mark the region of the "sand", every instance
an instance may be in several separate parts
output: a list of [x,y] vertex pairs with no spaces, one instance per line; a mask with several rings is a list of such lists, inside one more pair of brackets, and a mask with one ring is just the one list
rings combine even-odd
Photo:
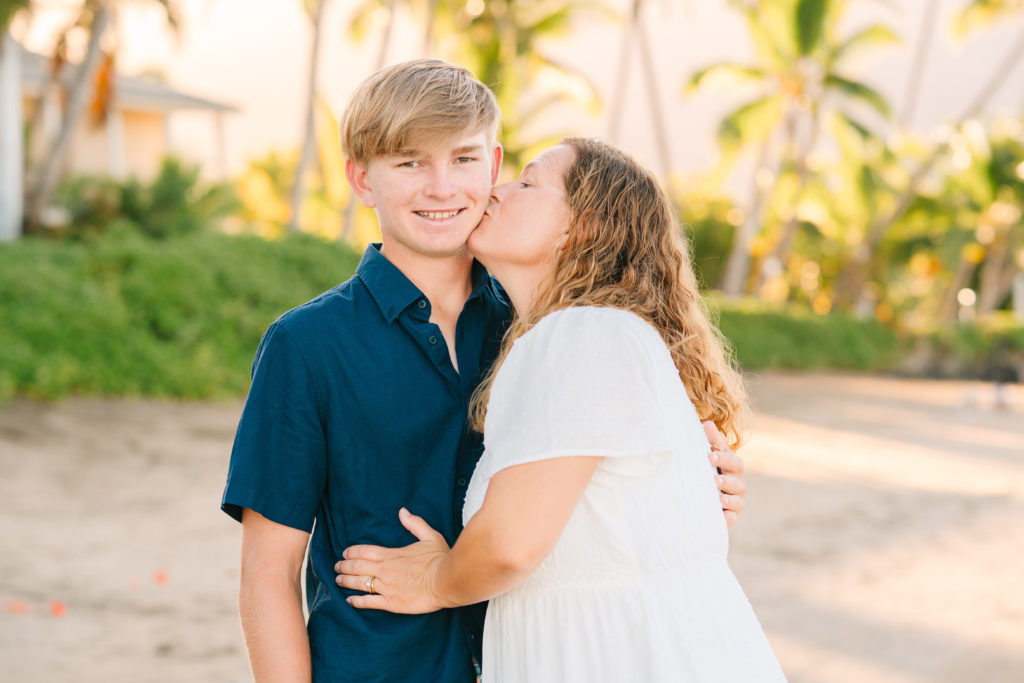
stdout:
[[[769,374],[751,379],[757,412],[749,445],[743,449],[750,489],[746,510],[731,531],[731,562],[792,682],[1018,682],[1024,678],[1024,386],[1011,387],[1008,410],[995,408],[990,387],[975,383],[918,381],[831,374],[793,375]],[[217,509],[239,405],[123,400],[73,400],[57,404],[17,403],[0,409],[0,681],[250,681],[235,605],[240,527]]]

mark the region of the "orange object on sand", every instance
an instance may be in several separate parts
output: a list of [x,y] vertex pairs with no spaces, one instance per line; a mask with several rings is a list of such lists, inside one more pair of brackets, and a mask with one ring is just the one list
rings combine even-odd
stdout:
[[57,601],[51,601],[49,609],[52,615],[56,617],[61,617],[65,616],[66,612],[66,607],[64,603]]
[[27,602],[18,600],[12,600],[4,603],[4,611],[13,614],[26,614],[29,610],[29,606]]
[[153,572],[153,581],[158,585],[165,585],[168,581],[168,576],[164,570],[159,569]]

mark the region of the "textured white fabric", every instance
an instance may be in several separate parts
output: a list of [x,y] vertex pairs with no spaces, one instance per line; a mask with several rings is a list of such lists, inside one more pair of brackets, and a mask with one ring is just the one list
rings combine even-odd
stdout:
[[567,455],[604,455],[557,545],[534,574],[522,584],[489,602],[484,633],[484,683],[533,683],[587,681],[757,682],[785,680],[761,627],[727,563],[728,539],[703,429],[660,334],[638,316],[611,308],[577,307],[553,313],[517,340],[494,380],[485,425],[485,450],[468,488],[464,512],[466,522],[481,508],[491,476],[509,466]]

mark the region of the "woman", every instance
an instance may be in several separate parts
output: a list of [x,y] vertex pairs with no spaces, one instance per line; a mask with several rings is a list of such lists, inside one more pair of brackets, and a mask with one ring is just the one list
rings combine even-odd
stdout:
[[711,420],[738,446],[745,403],[741,379],[728,362],[721,339],[708,320],[668,202],[652,174],[615,149],[596,141],[572,138],[542,154],[524,169],[518,180],[495,189],[484,219],[468,241],[472,252],[504,286],[518,314],[494,369],[474,399],[474,424],[484,432],[485,450],[470,484],[464,510],[465,528],[452,549],[425,521],[402,509],[400,520],[420,541],[400,550],[354,545],[338,565],[340,585],[369,593],[349,598],[354,607],[416,613],[490,600],[484,629],[483,681],[774,681],[785,680],[755,615],[726,562],[728,539],[701,419]]

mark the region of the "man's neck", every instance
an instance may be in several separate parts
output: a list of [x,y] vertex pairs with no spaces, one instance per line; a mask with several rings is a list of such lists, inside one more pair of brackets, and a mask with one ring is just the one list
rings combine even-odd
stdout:
[[381,253],[422,291],[430,303],[433,315],[446,317],[451,316],[457,318],[472,290],[472,256],[465,250],[460,254],[448,257],[429,258],[385,242],[381,248]]

